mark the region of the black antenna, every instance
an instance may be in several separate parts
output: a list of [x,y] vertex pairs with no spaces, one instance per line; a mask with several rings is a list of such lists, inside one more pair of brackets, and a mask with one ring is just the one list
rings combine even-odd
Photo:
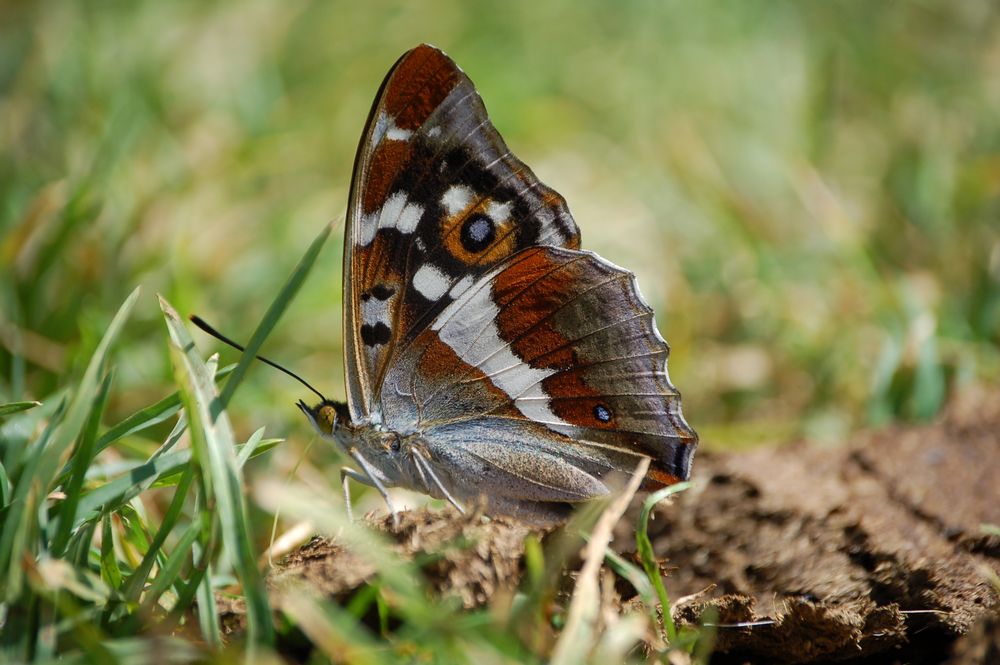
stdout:
[[[245,351],[245,347],[226,337],[205,321],[196,315],[190,315],[191,322],[206,333],[227,344],[241,351]],[[328,401],[321,393],[302,378],[284,367],[270,360],[259,355],[255,355],[257,359],[277,369],[296,380],[320,397],[323,402]]]

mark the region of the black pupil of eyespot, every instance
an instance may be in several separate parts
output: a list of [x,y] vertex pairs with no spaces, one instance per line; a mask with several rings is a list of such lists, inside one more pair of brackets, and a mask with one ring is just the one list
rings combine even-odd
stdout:
[[477,214],[469,217],[464,223],[461,232],[461,241],[464,248],[470,252],[476,252],[481,251],[486,248],[494,241],[496,233],[493,220],[483,214]]
[[598,405],[594,407],[594,415],[596,419],[600,421],[605,423],[610,421],[612,416],[611,411],[606,407],[602,405]]

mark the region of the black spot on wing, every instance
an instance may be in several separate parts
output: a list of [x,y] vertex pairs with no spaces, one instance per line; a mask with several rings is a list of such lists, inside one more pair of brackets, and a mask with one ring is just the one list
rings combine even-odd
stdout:
[[373,347],[377,345],[385,345],[391,340],[391,329],[384,323],[378,322],[374,324],[362,324],[360,331],[362,340],[366,346]]
[[446,186],[455,183],[461,183],[467,185],[475,192],[481,194],[488,194],[495,191],[501,183],[501,176],[505,173],[500,169],[484,167],[475,156],[463,146],[450,148],[446,154],[445,158],[448,165],[447,174],[442,181]]
[[395,288],[382,284],[378,284],[369,291],[370,295],[376,299],[382,301],[388,300],[395,292]]

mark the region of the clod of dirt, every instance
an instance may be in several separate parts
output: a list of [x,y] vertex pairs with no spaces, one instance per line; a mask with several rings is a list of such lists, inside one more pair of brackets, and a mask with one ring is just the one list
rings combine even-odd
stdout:
[[785,601],[773,617],[757,615],[755,599],[751,596],[729,594],[719,598],[685,606],[675,613],[675,620],[687,625],[699,626],[709,617],[712,622],[705,624],[715,630],[715,645],[717,652],[738,655],[741,662],[755,656],[766,662],[811,662],[849,659],[865,653],[878,653],[906,639],[905,617],[894,606],[878,606],[870,600],[863,599],[837,604],[823,604],[800,599]]
[[[935,662],[946,655],[946,645],[998,606],[998,595],[983,573],[984,568],[1000,569],[998,542],[980,530],[981,523],[1000,523],[1000,393],[966,395],[933,426],[897,428],[859,436],[852,445],[830,449],[801,444],[746,453],[701,456],[696,465],[697,488],[658,510],[650,529],[656,551],[675,572],[667,581],[674,595],[690,594],[715,583],[716,595],[738,594],[746,598],[751,621],[770,618],[774,625],[741,629],[719,628],[717,649],[737,656],[796,662],[858,658],[894,649],[908,649],[908,657]],[[687,608],[687,620],[697,621],[697,608]]]
[[[396,541],[395,552],[406,559],[420,557],[426,560],[421,567],[426,579],[437,592],[459,597],[466,609],[484,605],[501,589],[514,589],[519,579],[525,540],[529,533],[542,533],[539,529],[511,520],[499,518],[486,520],[474,512],[464,516],[450,507],[438,513],[424,509],[401,513],[398,530],[391,529],[389,517],[370,521],[371,525]],[[299,580],[305,580],[311,588],[332,598],[355,590],[374,575],[376,569],[368,559],[337,544],[335,540],[317,537],[286,558],[268,579],[272,588]]]

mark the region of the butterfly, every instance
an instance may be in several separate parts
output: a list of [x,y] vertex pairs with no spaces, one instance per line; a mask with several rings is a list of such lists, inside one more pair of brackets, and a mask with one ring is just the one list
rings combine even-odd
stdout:
[[651,459],[643,487],[653,489],[688,478],[698,438],[682,416],[680,395],[669,380],[666,363],[669,352],[632,273],[580,247],[580,232],[564,200],[512,154],[493,125],[471,80],[443,51],[422,44],[404,54],[386,74],[369,116],[356,155],[344,238],[344,346],[347,401],[298,405],[322,436],[332,439],[357,465],[341,471],[346,497],[349,478],[378,489],[396,520],[388,488],[409,488],[448,501],[461,511],[469,501],[485,500],[486,511],[542,524],[563,519],[575,504],[608,494],[611,474],[632,472],[643,457]]

